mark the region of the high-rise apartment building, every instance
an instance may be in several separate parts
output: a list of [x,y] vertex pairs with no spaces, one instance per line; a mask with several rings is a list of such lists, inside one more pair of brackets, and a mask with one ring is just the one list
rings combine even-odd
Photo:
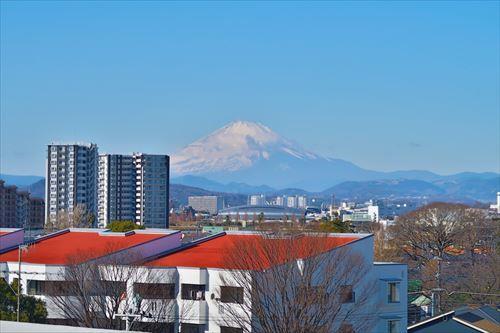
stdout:
[[3,227],[18,227],[17,218],[18,215],[17,210],[17,186],[5,186],[4,180],[0,180],[0,225]]
[[96,215],[97,211],[97,182],[98,160],[98,149],[96,144],[78,144],[52,144],[48,145],[47,155],[46,186],[46,222],[55,222],[59,213],[67,213],[70,218],[76,205],[81,205],[87,209],[87,211]]
[[98,179],[98,226],[105,227],[109,223],[116,220],[126,220],[135,222],[136,212],[136,170],[133,156],[129,155],[104,154],[99,156]]
[[30,198],[29,219],[29,228],[34,229],[41,229],[44,227],[45,215],[45,204],[44,199],[40,198]]
[[150,154],[134,153],[133,158],[135,169],[136,182],[135,187],[135,222],[150,228],[168,228],[169,224],[169,155],[154,155]]
[[0,180],[0,227],[6,227],[32,229],[38,229],[43,228],[44,220],[44,200],[37,198],[31,198],[29,193],[25,191],[18,191],[17,186],[5,186],[4,180]]

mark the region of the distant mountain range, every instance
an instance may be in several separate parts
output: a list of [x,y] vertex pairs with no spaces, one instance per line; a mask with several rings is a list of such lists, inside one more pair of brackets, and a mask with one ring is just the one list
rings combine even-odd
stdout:
[[[494,179],[500,175],[496,173],[476,173],[468,172],[447,176],[442,176],[429,171],[418,170],[382,172],[365,169],[347,161],[322,156],[303,148],[298,144],[273,132],[270,128],[259,123],[240,121],[235,121],[190,144],[171,157],[171,168],[174,181],[198,186],[202,185],[211,187],[223,185],[225,191],[254,192],[249,186],[268,187],[275,189],[292,188],[299,188],[314,192],[321,192],[327,188],[347,181],[352,182],[401,179],[417,180],[429,182],[444,181],[462,181],[466,179],[483,180]],[[201,179],[193,179],[192,175],[212,180],[200,185]],[[218,184],[209,183],[216,181]]]
[[496,193],[500,188],[500,176],[485,178],[480,174],[475,177],[469,174],[463,174],[459,176],[442,178],[434,181],[429,181],[409,179],[394,179],[363,181],[347,181],[317,192],[296,188],[275,189],[264,185],[255,187],[243,183],[231,183],[223,184],[198,176],[186,176],[172,179],[172,183],[188,185],[197,188],[205,188],[214,191],[239,193],[244,194],[264,194],[270,197],[280,195],[306,195],[311,197],[328,198],[334,195],[339,199],[360,200],[391,198],[424,198],[429,201],[455,201],[471,203],[476,201],[487,202],[493,202],[496,197]]
[[[273,132],[270,128],[258,123],[241,121],[235,121],[192,143],[171,156],[171,198],[181,203],[187,202],[187,196],[210,193],[224,196],[227,202],[245,203],[247,194],[286,195],[305,194],[317,197],[330,197],[333,193],[337,198],[356,199],[399,198],[406,197],[469,202],[474,201],[491,202],[495,200],[496,192],[500,190],[500,174],[489,172],[482,173],[466,172],[444,176],[429,171],[417,170],[386,172],[367,170],[347,161],[322,156],[304,149],[298,144]],[[43,177],[35,176],[18,176],[1,174],[0,178],[11,184],[28,189],[36,196],[40,196],[44,193]]]
[[44,179],[45,178],[41,176],[27,175],[18,175],[0,174],[0,179],[4,180],[6,184],[13,185],[15,185],[19,187],[28,186],[36,182]]
[[[249,194],[264,194],[270,197],[285,195],[305,195],[318,198],[330,198],[333,194],[337,199],[356,200],[362,201],[371,199],[394,198],[425,198],[429,201],[435,201],[439,200],[464,202],[471,203],[476,201],[487,202],[493,202],[500,187],[500,176],[489,178],[473,177],[469,175],[465,177],[446,178],[431,182],[419,180],[401,179],[365,181],[350,181],[341,183],[319,192],[308,191],[298,188],[275,189],[265,185],[253,186],[243,183],[232,183],[224,184],[198,176],[185,176],[172,179],[170,188],[172,200],[177,204],[186,205],[188,200],[188,196],[197,195],[213,195],[222,196],[227,204],[232,206],[245,204]],[[45,182],[44,178],[26,186],[27,180],[20,176],[13,178],[8,175],[1,175],[2,179],[20,180],[20,183],[6,183],[18,186],[22,190],[27,190],[35,197],[44,198],[45,188]]]

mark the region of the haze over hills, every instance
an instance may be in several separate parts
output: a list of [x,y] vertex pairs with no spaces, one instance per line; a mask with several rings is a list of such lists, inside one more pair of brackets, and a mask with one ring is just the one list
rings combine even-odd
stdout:
[[[245,195],[259,193],[270,195],[288,195],[303,194],[326,197],[330,196],[334,193],[339,198],[364,199],[396,197],[423,197],[436,200],[465,201],[493,201],[496,193],[500,188],[500,174],[489,172],[481,173],[465,172],[444,176],[428,171],[418,170],[382,172],[365,169],[345,160],[325,157],[305,149],[298,144],[273,132],[270,128],[258,123],[241,121],[235,121],[196,141],[171,156],[171,169],[172,199],[184,204],[188,195],[217,194],[227,196],[231,194],[239,194],[228,201],[243,202]],[[1,174],[0,178],[5,179],[8,184],[14,184],[42,198],[44,190],[43,177],[33,176],[15,176]]]

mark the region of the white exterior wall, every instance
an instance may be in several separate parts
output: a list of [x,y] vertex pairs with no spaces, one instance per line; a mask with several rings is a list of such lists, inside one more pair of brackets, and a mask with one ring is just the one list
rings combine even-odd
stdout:
[[109,173],[109,155],[99,155],[98,170],[98,214],[97,218],[98,220],[98,227],[105,227],[111,221],[108,221],[108,209],[109,205],[108,201],[109,195],[108,196],[109,187],[108,189]]
[[[376,297],[380,301],[377,306],[380,312],[378,323],[372,332],[388,332],[388,324],[389,320],[399,320],[399,332],[407,332],[407,290],[408,286],[407,281],[407,267],[405,264],[387,263],[374,263],[373,268],[373,278],[375,278],[379,287]],[[388,298],[388,286],[389,282],[394,282],[399,284],[399,302],[395,303],[389,303]]]
[[[176,298],[174,306],[166,316],[176,321],[176,331],[181,322],[205,325],[205,332],[219,333],[221,325],[232,326],[223,319],[225,315],[224,307],[233,306],[239,306],[219,302],[220,294],[220,288],[223,280],[228,281],[232,275],[230,270],[210,268],[177,267],[167,268],[156,268],[152,269],[159,274],[154,281],[138,281],[136,282],[161,283],[176,283]],[[376,309],[372,312],[367,312],[368,316],[375,316],[374,321],[373,333],[383,333],[388,332],[388,320],[400,320],[400,333],[406,332],[407,312],[407,265],[388,263],[373,263],[373,237],[369,236],[345,245],[351,252],[361,254],[370,268],[369,272],[366,276],[365,283],[375,283],[378,289],[371,296],[370,302],[373,306],[368,309]],[[27,292],[26,288],[28,279],[39,280],[61,280],[61,266],[41,265],[23,263],[21,268],[22,274],[23,293]],[[180,244],[180,232],[160,241],[148,243],[140,247],[144,256],[155,254]],[[181,294],[181,287],[183,283],[205,285],[205,300],[183,300]],[[387,287],[389,281],[399,283],[400,299],[399,303],[389,303],[387,297]],[[10,283],[17,277],[17,262],[0,263],[8,271],[7,278]],[[50,300],[43,296],[39,296],[47,301],[49,317],[60,317],[50,304]],[[359,234],[338,234],[334,237],[359,237]],[[129,281],[128,287],[130,291],[134,281]]]

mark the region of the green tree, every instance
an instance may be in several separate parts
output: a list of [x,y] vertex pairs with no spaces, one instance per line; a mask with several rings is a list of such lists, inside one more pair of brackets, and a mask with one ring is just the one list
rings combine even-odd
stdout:
[[[2,278],[0,278],[0,320],[8,320],[13,321],[17,320],[17,297],[14,290],[17,290],[17,279],[10,285]],[[47,316],[47,312],[45,302],[32,296],[21,295],[20,302],[20,321],[38,323],[45,323]]]
[[319,227],[322,232],[344,233],[348,233],[353,231],[352,230],[351,225],[347,222],[343,222],[341,219],[337,218],[330,220],[329,220],[325,218],[323,219],[322,219]]
[[109,229],[113,232],[126,232],[138,229],[145,229],[145,227],[137,224],[132,221],[126,220],[120,221],[122,220],[115,220],[108,224],[107,227]]

